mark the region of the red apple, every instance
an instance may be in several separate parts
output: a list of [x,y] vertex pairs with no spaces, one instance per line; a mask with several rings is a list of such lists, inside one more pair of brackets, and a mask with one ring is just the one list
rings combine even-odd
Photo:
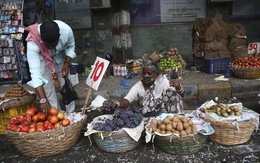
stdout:
[[54,125],[55,124],[59,121],[58,117],[55,115],[54,115],[50,117],[50,123]]
[[28,133],[32,133],[37,131],[36,127],[34,126],[35,127],[31,127],[28,129]]
[[61,121],[61,125],[65,127],[69,125],[70,124],[70,120],[66,118],[65,118]]
[[41,112],[40,112],[36,115],[38,115],[38,121],[43,122],[46,120],[46,116],[45,113]]
[[57,116],[59,120],[59,121],[63,120],[65,115],[64,116],[64,112],[59,112]]
[[33,122],[38,122],[38,114],[37,114],[33,116],[32,119]]

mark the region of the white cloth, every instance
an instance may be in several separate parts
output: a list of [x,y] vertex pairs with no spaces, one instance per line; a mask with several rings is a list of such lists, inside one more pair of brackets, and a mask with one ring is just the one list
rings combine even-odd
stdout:
[[[142,99],[147,95],[147,91],[145,91],[144,87],[140,79],[131,89],[130,89],[128,93],[124,98],[128,100],[129,102],[130,103],[136,100],[138,100],[139,101],[141,97]],[[169,81],[165,75],[161,75],[156,78],[154,85],[155,83],[155,88],[153,93],[156,99],[160,98],[163,92],[169,88],[170,88],[170,86]],[[173,87],[172,89],[174,89]]]
[[[51,106],[57,108],[58,110],[62,110],[61,109],[55,89],[53,82],[47,82],[47,83],[43,85],[45,92],[47,98]],[[41,67],[42,77],[48,80],[48,81],[52,81],[52,72],[46,65],[44,60],[42,60],[41,63]],[[66,110],[66,111],[70,113],[75,111],[75,101],[72,101],[70,104],[66,105],[65,104]],[[65,84],[65,80],[64,79],[61,75],[61,73],[56,73],[59,83],[61,87]],[[60,72],[63,66],[63,63],[59,63],[61,64],[54,64],[56,72]]]

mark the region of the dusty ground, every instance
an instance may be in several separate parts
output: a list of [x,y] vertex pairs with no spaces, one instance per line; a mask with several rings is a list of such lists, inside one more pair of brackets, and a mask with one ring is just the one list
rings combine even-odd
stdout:
[[[34,162],[38,163],[45,162],[78,162],[82,163],[87,162],[101,162],[108,163],[112,162],[127,163],[136,163],[141,162],[145,163],[152,162],[158,163],[159,162],[174,162],[178,163],[182,162],[189,163],[207,163],[211,162],[218,163],[242,163],[246,162],[245,159],[249,163],[260,163],[260,152],[251,153],[235,154],[231,149],[232,146],[219,145],[208,140],[200,151],[194,154],[183,155],[179,155],[169,154],[162,151],[156,144],[150,143],[145,143],[144,139],[138,147],[128,152],[122,154],[118,154],[108,153],[103,151],[97,147],[95,143],[91,146],[87,137],[84,137],[82,133],[77,144],[68,150],[63,153],[51,156],[35,158],[26,157],[19,152],[4,135],[0,135],[0,141],[1,145],[0,150],[0,161],[3,163],[17,163],[15,162],[24,163],[29,163]],[[258,130],[257,132],[253,133],[252,137],[246,144],[259,146],[260,142],[260,131]]]
[[[219,163],[239,163],[243,162],[258,163],[260,162],[260,151],[240,154],[235,154],[231,149],[232,146],[219,145],[208,140],[200,151],[194,154],[180,155],[169,154],[163,151],[153,143],[144,143],[144,136],[140,145],[136,148],[128,152],[121,154],[108,153],[101,150],[95,143],[91,144],[88,138],[83,135],[86,128],[84,127],[81,135],[77,143],[70,149],[60,154],[45,157],[33,158],[27,157],[21,154],[5,135],[0,135],[0,162],[6,163],[15,162],[23,163],[24,162],[34,162],[38,163],[45,162],[104,162],[108,163],[113,162],[127,163],[142,162],[173,162],[180,163],[178,162],[197,163],[206,163],[210,162]],[[96,95],[100,92],[105,92],[109,90],[113,91],[115,90],[130,89],[127,87],[120,86],[120,80],[125,80],[132,84],[133,84],[140,78],[140,74],[133,79],[125,79],[121,77],[108,77],[103,79],[98,91],[93,91]],[[195,84],[204,82],[208,83],[217,82],[213,80],[218,75],[209,75],[204,73],[187,71],[183,73],[183,78],[179,80],[184,84]],[[79,95],[83,100],[86,96],[88,91],[88,87],[85,82],[87,77],[81,76],[80,79],[80,83],[75,87]],[[260,131],[259,129],[253,133],[250,139],[246,144],[260,146]],[[87,122],[90,122],[92,118],[101,114],[101,112],[95,112],[88,113]],[[233,78],[230,78],[231,82],[244,83],[250,85],[250,81]],[[1,85],[0,94],[6,92],[12,85]],[[256,97],[245,96],[244,101],[249,101]],[[195,101],[190,100],[190,105],[195,105]],[[259,106],[258,104],[253,108],[259,111]],[[27,85],[24,85],[26,89],[31,90]],[[196,101],[198,105],[204,101]],[[82,102],[77,105],[83,106]]]

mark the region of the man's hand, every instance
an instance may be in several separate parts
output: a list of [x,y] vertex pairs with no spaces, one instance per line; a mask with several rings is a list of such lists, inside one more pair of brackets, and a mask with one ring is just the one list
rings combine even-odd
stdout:
[[69,70],[69,64],[66,62],[65,62],[61,70],[61,76],[63,77],[68,76]]
[[40,104],[40,108],[42,112],[44,112],[46,116],[49,115],[49,110],[50,112],[51,107],[50,103],[47,101],[47,102]]

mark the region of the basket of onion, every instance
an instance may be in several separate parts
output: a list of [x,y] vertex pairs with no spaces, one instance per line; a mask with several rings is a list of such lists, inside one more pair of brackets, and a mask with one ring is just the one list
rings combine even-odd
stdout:
[[82,128],[84,123],[86,119],[86,115],[82,115],[81,113],[64,113],[63,111],[59,111],[55,108],[51,108],[48,116],[43,112],[38,112],[38,109],[36,107],[32,107],[27,110],[25,114],[11,117],[10,121],[6,127],[6,135],[12,142],[21,153],[29,157],[40,157],[53,155],[64,152],[69,149],[76,144],[81,133]]

